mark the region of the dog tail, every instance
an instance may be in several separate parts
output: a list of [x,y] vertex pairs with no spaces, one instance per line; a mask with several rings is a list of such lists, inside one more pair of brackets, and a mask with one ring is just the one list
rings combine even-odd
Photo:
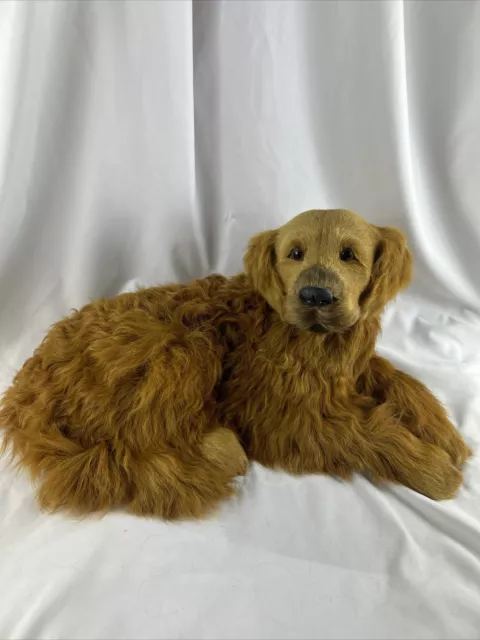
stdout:
[[235,488],[231,481],[233,474],[206,451],[194,456],[171,449],[164,448],[135,452],[120,441],[102,441],[86,447],[64,435],[58,427],[51,426],[49,430],[17,425],[7,406],[0,409],[0,424],[4,437],[0,452],[9,452],[19,468],[26,468],[37,486],[38,503],[43,510],[51,512],[65,510],[74,515],[81,516],[95,512],[104,513],[115,508],[125,508],[133,514],[156,516],[166,519],[199,518],[209,514],[221,501],[235,494]]
[[99,442],[87,448],[63,435],[60,430],[56,429],[46,432],[34,432],[30,429],[15,428],[12,423],[6,422],[3,410],[0,414],[1,425],[4,435],[0,453],[9,453],[17,468],[27,468],[33,480],[38,482],[38,498],[41,508],[47,511],[55,511],[63,508],[73,512],[81,513],[103,511],[121,504],[126,500],[126,484],[107,442]]

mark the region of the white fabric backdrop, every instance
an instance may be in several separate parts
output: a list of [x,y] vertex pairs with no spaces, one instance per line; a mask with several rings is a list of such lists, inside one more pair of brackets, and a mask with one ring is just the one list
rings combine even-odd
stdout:
[[[92,297],[113,294],[136,285],[187,279],[213,271],[237,272],[248,236],[306,209],[341,206],[356,210],[373,222],[398,225],[407,231],[416,257],[415,284],[387,313],[381,350],[400,366],[423,379],[445,402],[471,446],[480,446],[480,4],[476,2],[310,2],[294,1],[142,2],[0,2],[0,383],[4,387],[52,322]],[[477,455],[468,466],[465,485],[455,502],[436,504],[401,487],[378,490],[361,477],[347,485],[325,477],[291,478],[255,466],[243,483],[242,497],[207,523],[173,525],[115,514],[79,522],[38,512],[28,479],[4,468],[0,476],[0,638],[480,638],[480,463]]]

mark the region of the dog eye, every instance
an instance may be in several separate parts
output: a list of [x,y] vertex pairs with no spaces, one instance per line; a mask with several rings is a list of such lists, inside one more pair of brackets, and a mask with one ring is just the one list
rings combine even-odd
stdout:
[[297,247],[294,247],[290,252],[288,256],[291,259],[298,261],[302,260],[304,255],[303,251]]
[[347,262],[355,259],[355,255],[352,249],[350,248],[346,248],[341,251],[340,255],[340,259]]

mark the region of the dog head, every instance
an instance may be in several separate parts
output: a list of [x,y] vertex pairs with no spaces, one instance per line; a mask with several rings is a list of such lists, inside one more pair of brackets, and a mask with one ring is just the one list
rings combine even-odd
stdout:
[[403,234],[396,229],[369,224],[356,214],[343,210],[314,210],[302,213],[277,230],[263,232],[251,240],[244,259],[245,270],[254,287],[280,315],[283,320],[302,330],[321,332],[343,332],[361,319],[381,312],[383,308],[411,279],[412,259]]

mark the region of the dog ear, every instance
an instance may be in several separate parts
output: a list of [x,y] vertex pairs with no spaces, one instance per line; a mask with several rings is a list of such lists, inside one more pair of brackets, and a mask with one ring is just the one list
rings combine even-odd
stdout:
[[282,283],[275,266],[276,260],[275,249],[276,231],[266,231],[253,237],[250,241],[244,257],[244,267],[247,275],[252,283],[254,289],[260,293],[266,300],[272,308],[282,315],[283,308],[284,292]]
[[412,276],[413,261],[412,256],[407,246],[407,240],[403,233],[395,228],[387,227],[375,227],[379,237],[377,245],[370,283],[362,295],[361,302],[365,315],[375,314],[381,312],[385,305],[396,297],[398,293],[409,284]]

